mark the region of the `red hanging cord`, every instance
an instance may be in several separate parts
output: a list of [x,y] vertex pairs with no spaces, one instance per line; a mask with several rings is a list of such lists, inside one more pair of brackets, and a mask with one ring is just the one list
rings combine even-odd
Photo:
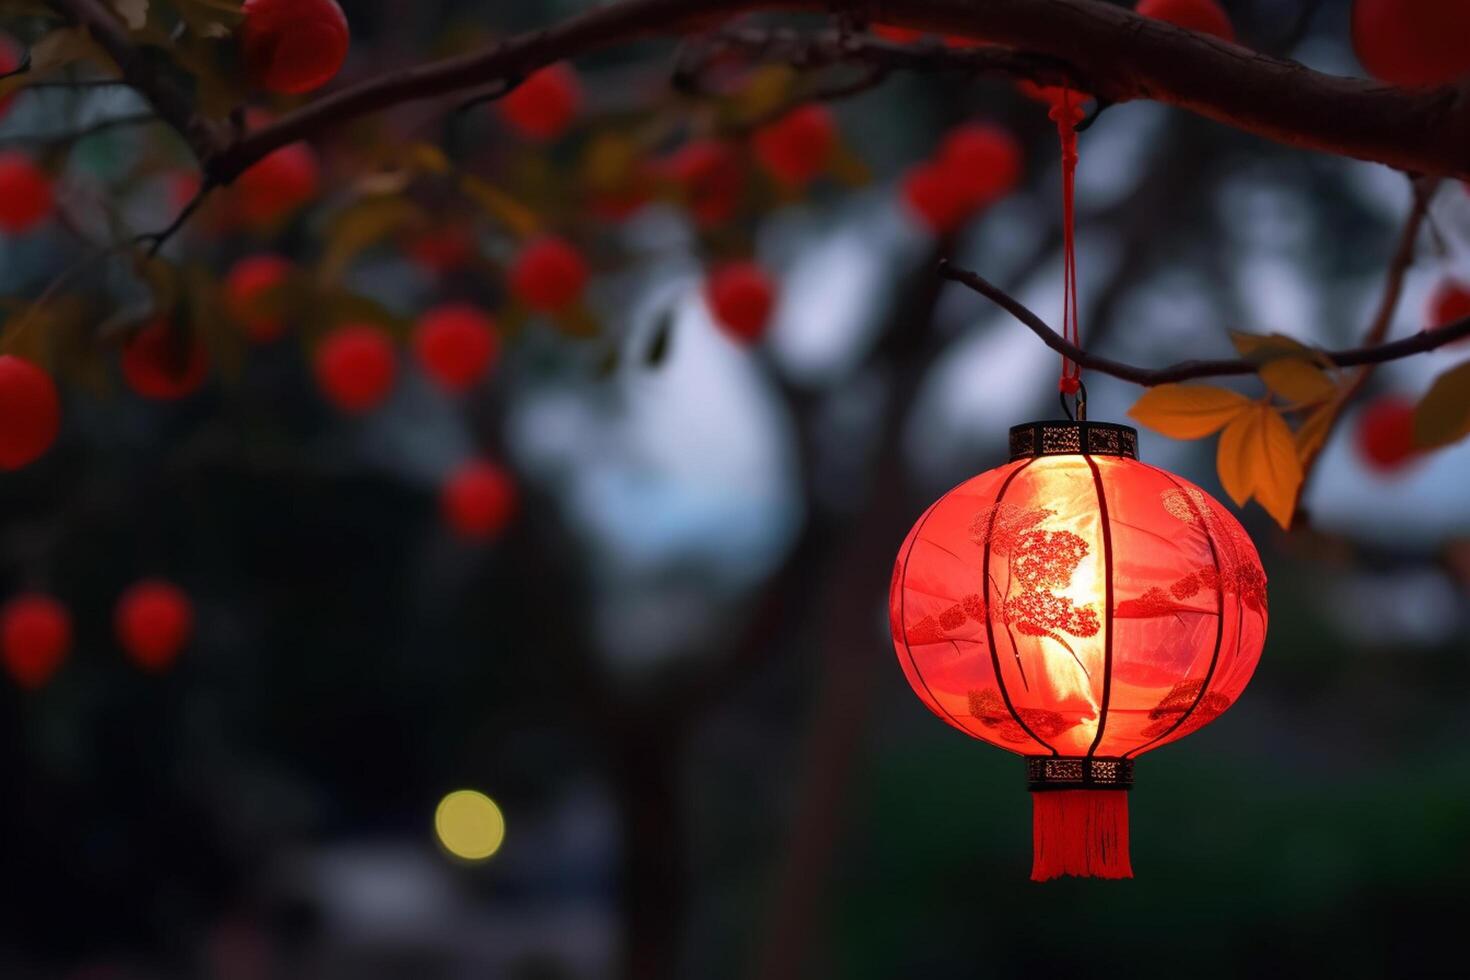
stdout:
[[[1079,105],[1074,105],[1074,94],[1070,88],[1062,88],[1060,97],[1054,100],[1049,115],[1056,122],[1061,145],[1064,237],[1064,285],[1063,336],[1075,345],[1080,346],[1080,333],[1078,313],[1075,247],[1075,173],[1078,161],[1076,125],[1084,113]],[[1081,367],[1063,354],[1058,386],[1062,394],[1076,394],[1081,386]]]

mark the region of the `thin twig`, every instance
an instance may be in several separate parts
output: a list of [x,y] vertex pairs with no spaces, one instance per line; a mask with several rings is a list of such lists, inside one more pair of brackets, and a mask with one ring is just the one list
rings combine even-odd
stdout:
[[[1007,293],[975,273],[941,261],[940,276],[961,283],[989,299],[1030,329],[1049,347],[1088,369],[1146,387],[1208,377],[1241,376],[1257,373],[1261,363],[1247,359],[1190,360],[1155,369],[1146,368],[1117,361],[1087,351],[1066,340],[1037,315]],[[1321,356],[1339,368],[1380,364],[1433,350],[1470,335],[1470,316],[1451,324],[1392,342],[1340,350],[1320,351]]]
[[159,231],[140,234],[133,239],[134,244],[142,245],[147,243],[146,255],[150,258],[156,257],[162,248],[188,221],[203,204],[217,185],[206,178],[194,195],[181,209],[170,224]]
[[[1440,182],[1435,177],[1410,180],[1413,199],[1388,267],[1378,306],[1364,336],[1365,345],[1380,345],[1387,334],[1400,301],[1404,279],[1414,260],[1417,241],[1428,216],[1429,205]],[[1332,414],[1324,435],[1302,461],[1303,478],[1298,488],[1298,505],[1304,497],[1322,451],[1332,430],[1338,423],[1345,409],[1365,388],[1376,367],[1376,362],[1363,365],[1352,380],[1342,388],[1326,410]],[[1437,329],[1430,335],[1438,336],[1441,330]]]

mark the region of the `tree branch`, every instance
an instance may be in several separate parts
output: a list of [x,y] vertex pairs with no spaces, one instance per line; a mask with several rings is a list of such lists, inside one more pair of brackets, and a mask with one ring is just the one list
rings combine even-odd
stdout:
[[[941,261],[940,273],[943,278],[963,284],[989,299],[1030,329],[1049,347],[1085,368],[1146,387],[1208,377],[1237,376],[1255,374],[1261,364],[1247,359],[1189,360],[1156,369],[1140,367],[1093,354],[1067,341],[1038,316],[1009,294],[975,273]],[[1379,364],[1430,351],[1470,335],[1470,316],[1449,325],[1392,342],[1334,351],[1321,351],[1322,356],[1339,368]]]
[[1088,80],[1088,91],[1110,102],[1150,99],[1178,106],[1236,128],[1299,147],[1388,164],[1415,173],[1470,178],[1470,100],[1454,88],[1402,89],[1365,80],[1336,77],[1165,23],[1098,0],[814,0],[625,0],[579,14],[545,29],[516,36],[486,50],[390,73],[320,98],[233,142],[194,111],[188,100],[142,56],[101,0],[50,0],[90,32],[119,65],[124,75],[193,146],[206,173],[223,185],[273,150],[317,134],[324,128],[401,103],[504,82],[511,84],[544,65],[644,38],[678,36],[749,10],[803,11],[872,18],[907,27],[982,37],[1016,51],[980,48],[968,53],[919,44],[903,55],[851,34],[860,57],[904,58],[914,67],[953,67],[967,59],[999,68],[1007,57],[1020,75],[1046,60],[1070,76]]
[[[1404,280],[1408,270],[1413,264],[1419,234],[1428,216],[1429,204],[1440,182],[1436,179],[1427,178],[1411,181],[1413,201],[1389,264],[1378,306],[1364,337],[1364,345],[1380,345],[1386,336],[1399,303]],[[1331,402],[1331,418],[1324,436],[1303,459],[1303,478],[1298,488],[1298,514],[1302,513],[1300,502],[1304,497],[1327,438],[1340,419],[1344,410],[1365,388],[1376,367],[1375,362],[1364,365]]]

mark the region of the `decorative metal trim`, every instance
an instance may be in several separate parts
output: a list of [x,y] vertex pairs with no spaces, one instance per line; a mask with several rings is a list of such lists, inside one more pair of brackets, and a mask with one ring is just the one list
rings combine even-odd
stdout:
[[1134,762],[1127,758],[1092,756],[1079,757],[1057,756],[1026,756],[1028,788],[1031,792],[1078,789],[1105,790],[1131,790],[1133,782]]
[[1010,428],[1010,461],[1043,456],[1072,454],[1118,456],[1137,459],[1137,430],[1131,427],[1113,423],[1084,421],[1049,420],[1025,423]]

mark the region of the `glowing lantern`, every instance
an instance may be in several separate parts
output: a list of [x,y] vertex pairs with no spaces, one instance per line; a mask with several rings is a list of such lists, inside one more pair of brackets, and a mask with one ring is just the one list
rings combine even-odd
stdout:
[[1246,532],[1221,505],[1189,482],[1136,460],[1136,431],[1123,425],[1083,422],[1034,422],[1011,429],[1011,462],[961,483],[928,509],[909,534],[898,555],[890,596],[892,636],[903,670],[918,696],[938,717],[971,736],[1024,756],[1033,800],[1034,881],[1060,876],[1130,877],[1127,801],[1136,757],[1198,730],[1224,712],[1243,692],[1259,658],[1267,626],[1266,585],[1259,558]]

